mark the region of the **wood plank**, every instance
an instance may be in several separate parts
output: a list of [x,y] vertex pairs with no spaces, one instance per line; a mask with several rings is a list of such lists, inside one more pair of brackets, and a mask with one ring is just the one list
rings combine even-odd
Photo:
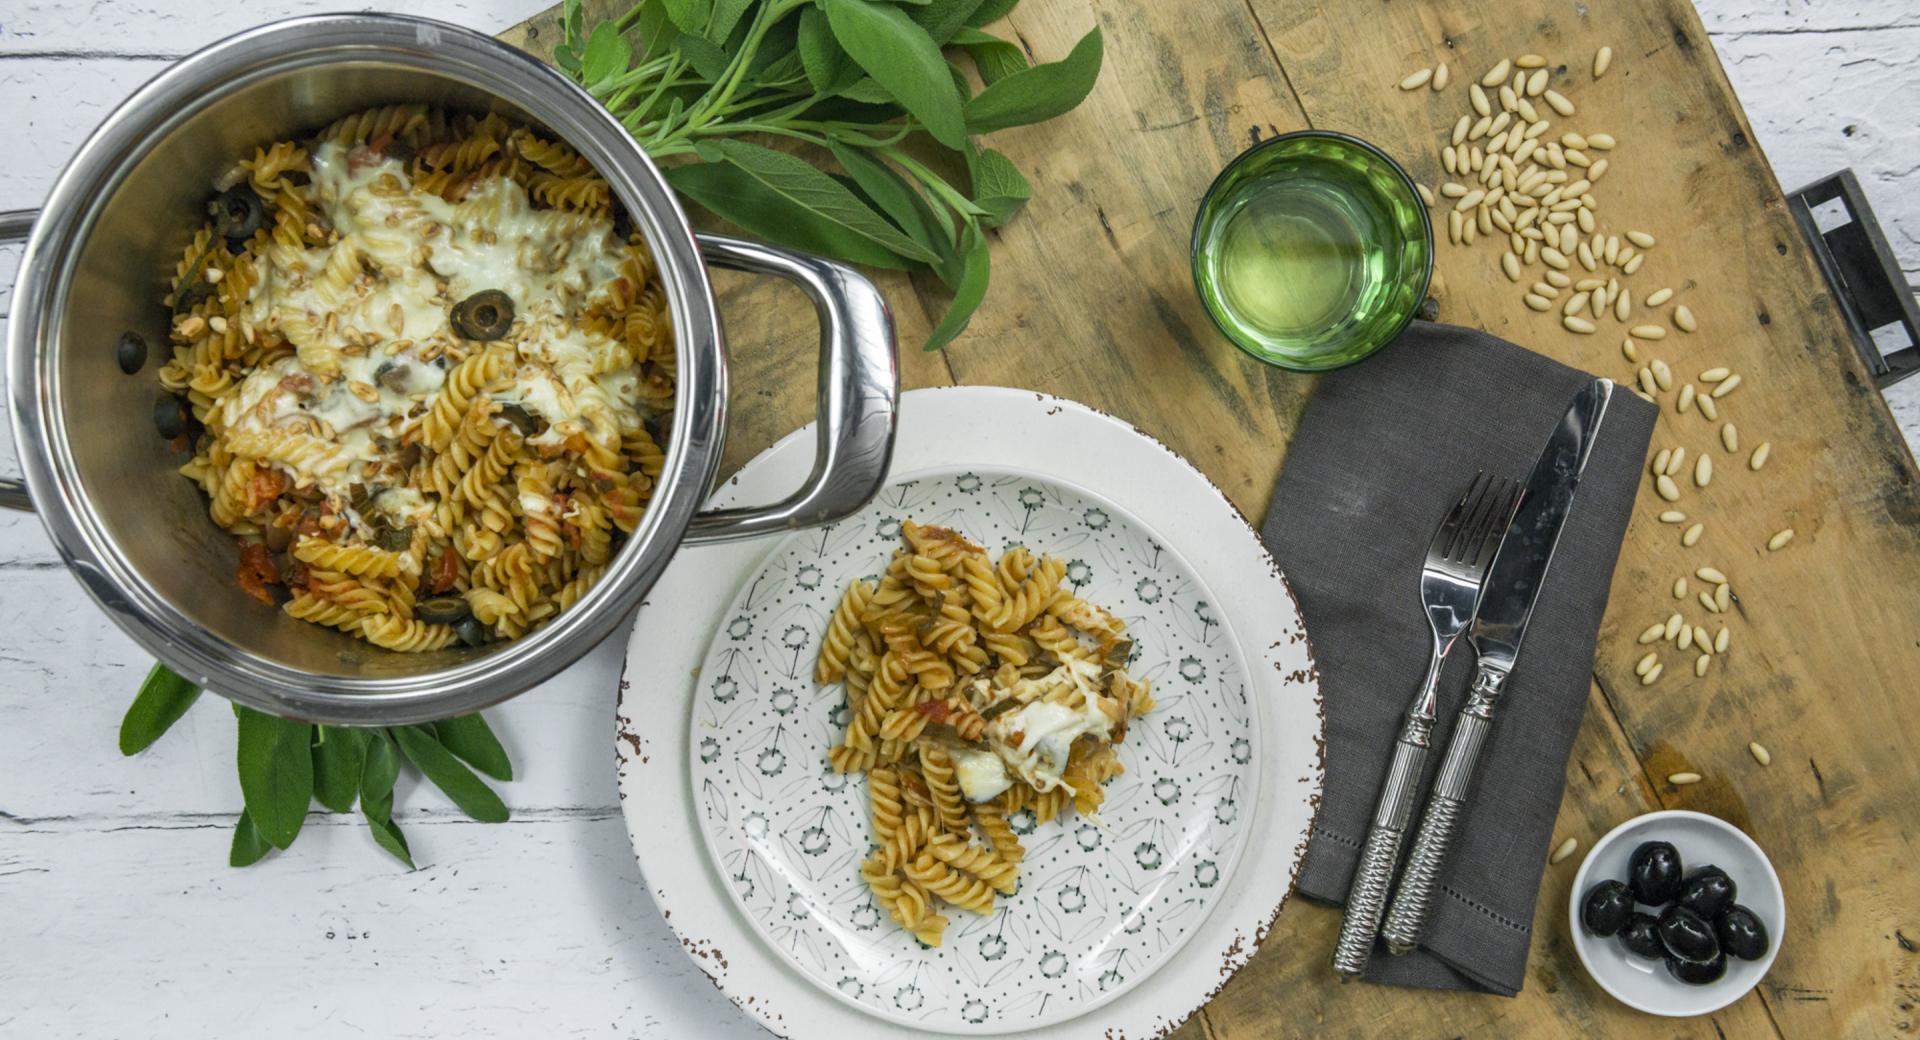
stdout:
[[[1696,550],[1682,549],[1675,528],[1653,521],[1663,502],[1645,492],[1620,560],[1596,669],[1632,748],[1658,777],[1685,763],[1712,778],[1700,787],[1660,790],[1661,804],[1713,810],[1745,826],[1771,854],[1782,874],[1790,913],[1781,956],[1760,992],[1786,1035],[1887,1035],[1906,1022],[1914,960],[1895,935],[1920,892],[1920,877],[1905,863],[1920,821],[1908,792],[1912,748],[1920,730],[1906,704],[1920,674],[1913,633],[1920,629],[1920,507],[1913,461],[1846,340],[1822,283],[1784,208],[1780,192],[1691,8],[1682,2],[1539,9],[1525,17],[1461,2],[1387,6],[1359,24],[1300,0],[1252,0],[1314,125],[1357,131],[1407,159],[1418,177],[1437,183],[1436,152],[1464,103],[1463,86],[1501,56],[1536,50],[1564,63],[1577,126],[1618,136],[1614,170],[1600,183],[1604,217],[1643,223],[1662,240],[1631,285],[1641,297],[1665,282],[1683,291],[1700,317],[1702,333],[1642,345],[1643,356],[1667,355],[1682,379],[1716,363],[1740,369],[1747,383],[1723,403],[1747,447],[1770,438],[1775,459],[1758,475],[1716,446],[1714,425],[1666,406],[1655,440],[1713,454],[1720,476],[1679,503],[1709,532]],[[1630,377],[1615,336],[1573,337],[1525,308],[1494,265],[1497,250],[1441,248],[1444,319],[1480,326],[1601,374]],[[1733,616],[1732,651],[1700,681],[1690,675],[1691,656],[1668,651],[1668,676],[1650,691],[1633,679],[1634,633],[1677,607],[1666,591],[1674,577],[1711,563],[1731,574],[1742,602]],[[1392,86],[1400,75],[1445,57],[1460,85],[1443,94],[1400,95]],[[1589,60],[1601,43],[1615,48],[1615,70],[1591,84]],[[1787,551],[1769,555],[1759,543],[1788,524],[1801,533]],[[1774,747],[1775,767],[1763,770],[1745,754],[1750,738]],[[1688,620],[1706,624],[1705,610],[1687,600]],[[1584,780],[1575,775],[1568,797],[1583,797]]]

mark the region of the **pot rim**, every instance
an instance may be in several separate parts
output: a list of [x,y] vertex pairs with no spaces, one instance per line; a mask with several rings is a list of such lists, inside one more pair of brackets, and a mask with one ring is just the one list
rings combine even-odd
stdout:
[[[55,182],[22,257],[8,336],[8,376],[15,444],[32,499],[61,556],[89,594],[136,642],[178,673],[241,704],[271,713],[346,725],[406,724],[474,712],[522,692],[574,662],[626,621],[661,574],[719,470],[727,397],[724,345],[712,289],[690,224],[657,166],[603,106],[562,74],[527,54],[473,30],[408,15],[312,15],[270,23],[211,44],[165,69],[116,108],[85,142]],[[135,165],[169,134],[212,102],[264,80],[312,66],[370,62],[440,76],[515,106],[574,146],[604,176],[655,253],[675,332],[679,374],[673,422],[658,488],[638,529],[588,594],[541,629],[447,667],[383,677],[314,674],[270,661],[217,637],[160,595],[113,543],[84,489],[70,448],[56,361],[67,297],[83,246],[111,197]]]

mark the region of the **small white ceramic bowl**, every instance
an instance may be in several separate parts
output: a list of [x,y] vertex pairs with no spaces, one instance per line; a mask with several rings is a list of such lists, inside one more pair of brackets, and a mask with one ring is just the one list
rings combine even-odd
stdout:
[[[1771,967],[1782,940],[1785,924],[1785,903],[1778,877],[1766,855],[1744,832],[1718,818],[1682,809],[1645,814],[1616,826],[1593,846],[1578,871],[1569,900],[1568,919],[1576,952],[1591,977],[1612,996],[1631,1007],[1651,1014],[1679,1017],[1707,1014],[1725,1007],[1752,989]],[[1588,889],[1606,879],[1627,880],[1629,857],[1641,843],[1664,839],[1676,846],[1686,870],[1712,863],[1725,870],[1737,886],[1736,902],[1751,909],[1767,927],[1770,948],[1758,962],[1729,957],[1726,974],[1709,985],[1688,985],[1672,977],[1661,961],[1640,958],[1628,952],[1617,937],[1597,937],[1587,932],[1581,922],[1581,905]]]

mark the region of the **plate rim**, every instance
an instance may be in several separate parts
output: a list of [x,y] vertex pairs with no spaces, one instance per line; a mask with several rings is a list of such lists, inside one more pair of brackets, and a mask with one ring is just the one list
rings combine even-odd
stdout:
[[[1019,408],[1027,425],[1066,412],[1081,431],[1105,436],[1126,435],[1127,449],[1174,465],[1180,480],[1204,489],[1202,499],[1227,511],[1207,521],[1232,534],[1226,552],[1244,554],[1240,559],[1211,561],[1211,569],[1242,562],[1270,571],[1286,601],[1271,610],[1291,620],[1284,642],[1304,665],[1267,682],[1256,702],[1274,725],[1284,709],[1303,716],[1311,704],[1311,725],[1289,726],[1287,746],[1299,745],[1299,760],[1268,770],[1280,781],[1301,787],[1283,802],[1268,800],[1266,822],[1282,824],[1261,848],[1275,858],[1292,860],[1284,874],[1263,873],[1257,891],[1228,891],[1228,906],[1236,918],[1207,921],[1209,945],[1217,956],[1200,969],[1150,978],[1107,1009],[1110,1018],[1118,1007],[1132,1019],[1135,1036],[1165,1037],[1209,1003],[1250,960],[1298,889],[1305,851],[1321,812],[1326,772],[1325,706],[1314,649],[1296,595],[1249,519],[1204,472],[1157,438],[1100,409],[1041,391],[997,386],[937,386],[903,394],[904,442],[918,425],[907,406],[917,401],[948,411],[967,406]],[[700,871],[690,873],[669,853],[651,852],[640,834],[651,813],[641,805],[679,803],[682,812],[666,814],[668,827],[692,819],[692,793],[678,789],[668,799],[649,798],[639,781],[656,777],[664,766],[628,698],[636,653],[650,654],[645,631],[637,625],[630,636],[615,706],[616,773],[624,818],[647,889],[690,958],[716,988],[758,1025],[781,1037],[830,1035],[839,1040],[894,1036],[886,1023],[823,998],[811,982],[793,973],[737,919],[699,858]],[[746,489],[775,496],[807,472],[812,423],[779,439],[714,489],[714,504],[730,504]],[[747,942],[765,963],[749,965],[790,976],[771,984],[774,998],[742,992],[727,957],[712,935],[727,943]],[[745,572],[769,552],[741,543],[680,550],[690,561],[680,571],[705,563]],[[1048,1035],[1105,1039],[1112,1032],[1082,1018],[1051,1028]],[[675,903],[692,902],[707,936],[690,933],[688,913],[674,918]],[[1272,662],[1284,640],[1254,648],[1258,663]],[[677,697],[692,687],[669,674],[675,692],[664,696]],[[757,977],[753,983],[763,994],[769,987]],[[1283,876],[1286,884],[1275,894],[1271,887]],[[783,452],[793,457],[773,464]]]
[[[1001,1036],[1062,1025],[1094,1012],[1144,984],[1184,950],[1223,901],[1243,861],[1250,837],[1245,824],[1235,829],[1232,849],[1222,870],[1220,892],[1205,903],[1198,920],[1169,947],[1161,951],[1153,969],[1117,989],[1076,1005],[1066,1017],[1037,1016],[1028,1024],[984,1028],[916,1020],[883,1007],[855,1001],[798,961],[796,956],[772,940],[765,927],[744,903],[736,885],[721,883],[735,911],[745,918],[757,938],[777,950],[780,958],[829,996],[860,1013],[901,1026],[951,1036]],[[1209,601],[1218,602],[1212,586],[1182,550],[1133,511],[1107,495],[1068,479],[1019,465],[956,463],[928,466],[888,475],[881,486],[882,491],[908,483],[976,473],[1005,474],[1061,487],[1114,512],[1154,541],[1190,575]],[[1250,791],[1248,818],[1257,820],[1265,787],[1257,764],[1264,749],[1261,713],[1253,703],[1255,677],[1251,660],[1231,621],[1223,616],[1219,622],[1247,688],[1252,753],[1247,770],[1241,774]],[[796,542],[815,534],[824,528],[794,529],[779,537],[739,583],[727,601],[723,615],[734,612],[750,584]],[[685,747],[689,788],[698,790],[697,721],[689,711]],[[694,829],[701,836],[709,867],[723,876],[726,869],[713,830],[697,818]],[[716,627],[702,653],[700,667],[703,674],[724,632]],[[700,704],[702,682],[696,678],[690,704]],[[841,524],[858,519],[875,503],[871,502]]]

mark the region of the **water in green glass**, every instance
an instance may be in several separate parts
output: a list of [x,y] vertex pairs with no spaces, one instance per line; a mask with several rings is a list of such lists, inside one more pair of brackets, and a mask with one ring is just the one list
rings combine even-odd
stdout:
[[1215,184],[1195,225],[1194,261],[1196,284],[1216,323],[1236,344],[1270,363],[1314,372],[1350,363],[1378,348],[1404,328],[1425,292],[1431,246],[1423,212],[1403,174],[1385,157],[1356,141],[1332,136],[1305,135],[1272,142],[1242,156]]

